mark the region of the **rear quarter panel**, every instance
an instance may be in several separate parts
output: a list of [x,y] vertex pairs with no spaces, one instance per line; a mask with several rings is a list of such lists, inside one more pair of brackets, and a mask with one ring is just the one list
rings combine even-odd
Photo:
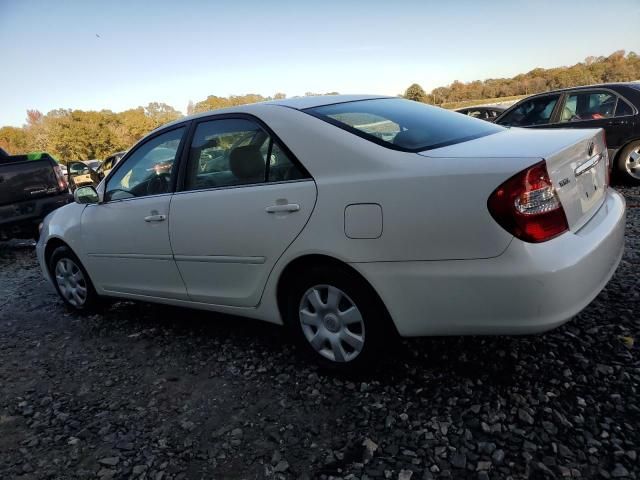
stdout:
[[[402,152],[380,146],[302,112],[278,106],[264,106],[260,113],[261,118],[273,129],[311,173],[318,187],[317,204],[307,226],[282,258],[310,253],[323,253],[351,262],[364,262],[488,258],[500,255],[507,247],[512,237],[491,218],[486,203],[491,192],[512,174],[540,160],[535,158],[427,158],[418,154]],[[383,233],[378,239],[349,239],[344,232],[344,214],[346,206],[360,203],[370,203],[382,205]]]

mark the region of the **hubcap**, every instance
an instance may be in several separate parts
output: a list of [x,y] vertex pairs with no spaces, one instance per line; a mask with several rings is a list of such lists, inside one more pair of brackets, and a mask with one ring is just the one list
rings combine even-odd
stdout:
[[625,162],[625,168],[629,175],[636,179],[640,180],[640,146],[630,153]]
[[300,303],[299,312],[300,323],[305,337],[314,350],[324,357],[335,362],[349,362],[356,358],[361,352],[364,346],[365,338],[365,328],[361,313],[356,305],[348,295],[337,287],[326,285],[318,285],[311,288],[304,294]]
[[80,307],[86,302],[87,294],[87,284],[81,269],[70,258],[62,258],[57,263],[55,267],[55,276],[57,285],[62,296],[72,305],[76,307]]

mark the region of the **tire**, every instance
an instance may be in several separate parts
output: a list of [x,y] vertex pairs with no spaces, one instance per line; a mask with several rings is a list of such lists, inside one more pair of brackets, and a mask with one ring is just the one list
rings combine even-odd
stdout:
[[60,246],[54,250],[49,260],[48,264],[54,286],[57,292],[67,307],[77,312],[88,313],[92,313],[98,310],[101,305],[100,297],[98,296],[87,272],[78,258],[71,249],[65,246]]
[[394,342],[396,335],[390,335],[389,320],[384,306],[373,289],[355,273],[345,268],[318,266],[311,266],[307,270],[299,272],[286,288],[286,302],[285,323],[301,350],[322,368],[348,373],[359,372],[372,367],[380,357],[383,344]]
[[[629,143],[623,148],[617,156],[615,166],[617,175],[622,182],[629,184],[640,184],[640,140]],[[631,156],[634,155],[635,159]]]

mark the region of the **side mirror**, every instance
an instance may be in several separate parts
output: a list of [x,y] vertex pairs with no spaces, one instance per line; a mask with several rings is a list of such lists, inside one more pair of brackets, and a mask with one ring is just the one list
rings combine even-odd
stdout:
[[95,204],[99,202],[99,198],[98,194],[96,190],[93,186],[84,186],[76,189],[74,193],[74,199],[76,203],[83,204]]

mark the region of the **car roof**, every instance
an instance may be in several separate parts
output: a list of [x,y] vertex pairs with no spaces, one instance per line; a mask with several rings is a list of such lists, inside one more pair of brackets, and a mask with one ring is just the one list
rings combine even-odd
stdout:
[[549,94],[560,93],[570,91],[589,89],[598,88],[603,88],[628,87],[636,89],[640,89],[640,81],[634,81],[632,82],[618,82],[583,85],[577,86],[551,90],[530,95],[529,97],[522,98],[519,102],[528,98],[543,95]]
[[266,101],[262,103],[279,105],[300,110],[308,108],[312,108],[339,103],[351,102],[353,101],[377,99],[388,98],[397,98],[395,97],[384,96],[378,95],[313,95],[315,96],[295,97],[287,99]]
[[251,114],[265,105],[275,105],[300,110],[322,106],[364,100],[399,98],[397,97],[378,95],[312,95],[314,96],[296,97],[279,100],[271,100],[267,101],[241,105],[219,109],[211,110],[183,117],[169,123],[163,125],[155,129],[145,136],[145,138],[161,130],[188,122],[192,120],[215,115],[238,113]]

